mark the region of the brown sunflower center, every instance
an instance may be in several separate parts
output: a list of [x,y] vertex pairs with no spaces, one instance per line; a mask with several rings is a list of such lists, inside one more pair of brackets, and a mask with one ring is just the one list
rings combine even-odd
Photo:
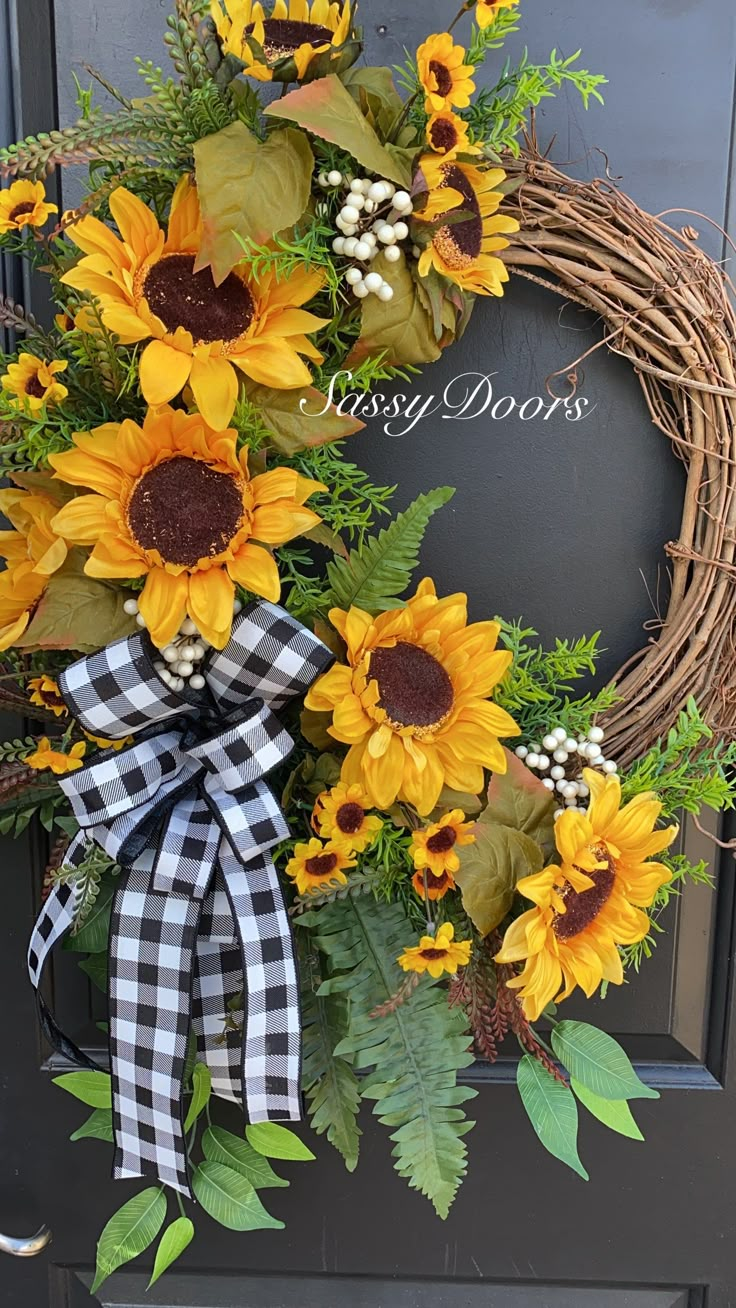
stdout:
[[452,826],[446,825],[428,839],[426,847],[429,852],[434,853],[444,853],[449,851],[455,844],[458,836]]
[[363,821],[364,815],[364,811],[361,805],[356,802],[348,802],[340,805],[336,813],[336,823],[341,832],[345,834],[354,834],[359,831]]
[[453,81],[451,73],[445,64],[438,60],[431,60],[429,64],[429,72],[434,75],[437,93],[442,97],[446,97],[452,89]]
[[434,891],[440,891],[445,889],[454,887],[455,883],[453,878],[447,871],[443,871],[440,875],[436,875],[426,868],[428,889]]
[[420,950],[420,955],[421,957],[430,961],[446,958],[448,953],[447,949],[435,948],[429,948]]
[[146,273],[142,289],[151,310],[171,333],[180,327],[189,332],[196,342],[233,341],[245,332],[253,319],[255,305],[253,297],[241,278],[232,272],[218,287],[214,282],[209,268],[194,272],[194,255],[173,254],[164,257],[150,267]]
[[[332,42],[333,34],[331,30],[319,24],[309,22],[270,18],[264,20],[264,33],[263,50],[268,60],[275,60],[291,55],[301,46],[307,44],[315,48]],[[251,23],[244,30],[244,38],[252,35],[255,26]]]
[[333,853],[322,853],[306,860],[305,867],[308,874],[316,878],[326,879],[334,873],[337,863],[337,856]]
[[423,728],[440,726],[453,706],[453,690],[450,677],[436,658],[423,648],[400,640],[395,646],[375,649],[370,656],[369,675],[377,681],[379,692],[378,706],[384,709],[390,722],[395,725]]
[[457,129],[451,120],[444,118],[440,118],[431,125],[429,132],[430,144],[437,153],[446,153],[455,148],[458,142],[459,136]]
[[40,689],[39,695],[44,705],[51,708],[62,707],[66,707],[65,702],[58,692],[50,689]]
[[25,385],[25,393],[30,396],[41,399],[45,397],[47,389],[42,383],[37,372],[33,372],[27,379]]
[[460,269],[468,266],[476,260],[481,252],[483,227],[478,198],[470,181],[457,164],[447,164],[442,167],[443,179],[441,187],[452,187],[462,195],[461,203],[441,216],[439,220],[459,211],[467,212],[469,216],[439,227],[433,239],[433,244],[449,268]]
[[128,524],[135,541],[144,549],[158,551],[164,562],[193,568],[200,559],[215,557],[225,549],[240,527],[243,514],[242,493],[234,477],[210,467],[202,461],[184,456],[178,456],[160,463],[143,474],[134,488],[128,507]]
[[559,940],[566,941],[572,939],[584,931],[597,917],[611,896],[615,882],[615,868],[612,860],[606,849],[601,847],[594,851],[601,860],[606,859],[608,866],[586,873],[594,883],[591,888],[578,892],[568,885],[561,893],[565,906],[565,914],[555,914],[553,922],[553,929]]
[[9,217],[11,221],[16,221],[23,216],[32,213],[35,208],[35,203],[30,201],[22,202],[15,206],[10,213]]

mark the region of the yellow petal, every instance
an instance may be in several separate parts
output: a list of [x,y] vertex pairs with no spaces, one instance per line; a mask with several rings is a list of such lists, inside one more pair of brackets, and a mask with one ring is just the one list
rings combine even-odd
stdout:
[[272,602],[277,602],[280,596],[280,580],[277,565],[271,554],[260,546],[248,541],[238,551],[233,560],[228,563],[227,569],[234,582]]
[[51,524],[54,531],[77,544],[94,544],[104,532],[110,529],[110,522],[106,513],[107,499],[101,495],[91,494],[78,496],[70,501],[56,514]]
[[204,637],[216,648],[221,649],[226,643],[230,633],[233,616],[234,586],[230,577],[223,568],[211,568],[193,574],[189,580],[188,614],[198,627]]
[[176,576],[161,568],[154,568],[149,574],[139,600],[139,609],[144,618],[152,640],[159,648],[168,643],[175,636],[185,617],[188,588],[188,577],[186,572]]
[[188,381],[192,367],[192,358],[162,341],[152,339],[143,351],[139,366],[140,387],[144,397],[149,405],[158,406],[167,402],[178,394]]
[[223,431],[228,427],[236,405],[238,392],[238,380],[234,369],[224,356],[212,356],[206,360],[195,356],[191,365],[190,383],[197,406],[206,423],[216,431]]

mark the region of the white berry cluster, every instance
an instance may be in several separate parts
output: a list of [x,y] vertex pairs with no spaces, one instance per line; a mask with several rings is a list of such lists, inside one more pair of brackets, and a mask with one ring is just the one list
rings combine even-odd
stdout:
[[[172,641],[160,649],[161,659],[154,661],[154,667],[166,685],[175,691],[181,691],[186,681],[193,690],[202,690],[205,686],[205,678],[197,668],[209,652],[210,644],[199,632],[196,624],[188,616],[182,623],[177,634]],[[139,610],[138,600],[131,598],[124,602],[124,611],[131,616],[135,616],[137,624],[141,629],[146,629],[146,622]],[[242,603],[237,599],[234,603],[234,615],[241,611]]]
[[387,179],[374,180],[368,177],[349,178],[336,170],[319,173],[319,184],[326,190],[343,189],[342,205],[336,219],[336,225],[340,233],[332,242],[334,252],[353,261],[344,276],[356,297],[361,299],[373,293],[385,303],[393,298],[394,289],[379,273],[369,270],[369,265],[382,249],[389,263],[398,262],[402,257],[400,243],[410,235],[407,219],[414,209],[409,193],[398,189]]
[[[533,742],[528,746],[519,745],[514,752],[532,770],[547,774],[542,779],[545,787],[559,795],[566,807],[576,809],[585,806],[578,804],[578,800],[587,800],[590,790],[580,775],[581,767],[593,767],[608,775],[617,772],[616,761],[604,757],[602,746],[604,732],[602,728],[593,725],[585,737],[575,739],[562,727],[553,727],[540,744]],[[558,808],[554,816],[559,817],[565,808]]]

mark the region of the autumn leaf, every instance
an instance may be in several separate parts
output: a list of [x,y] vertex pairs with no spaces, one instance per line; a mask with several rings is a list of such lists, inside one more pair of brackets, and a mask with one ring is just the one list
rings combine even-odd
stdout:
[[334,406],[328,404],[326,397],[313,387],[291,390],[269,388],[247,380],[245,386],[247,398],[257,407],[260,417],[271,433],[271,444],[284,455],[291,456],[302,450],[344,439],[365,427],[363,422],[349,414],[339,414]]
[[372,295],[362,300],[362,323],[360,335],[346,363],[347,368],[355,366],[368,357],[383,356],[382,363],[395,366],[427,363],[435,360],[441,355],[441,348],[435,337],[431,316],[424,307],[414,278],[405,260],[392,264],[386,260],[385,254],[380,253],[370,268],[385,278],[394,290],[394,297],[387,303]]

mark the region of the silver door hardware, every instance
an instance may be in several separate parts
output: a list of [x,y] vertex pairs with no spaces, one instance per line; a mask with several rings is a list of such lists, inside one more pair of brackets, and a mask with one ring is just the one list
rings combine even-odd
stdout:
[[49,1243],[51,1239],[51,1231],[45,1224],[33,1236],[25,1238],[15,1238],[0,1233],[0,1251],[18,1257],[31,1257],[40,1253]]

